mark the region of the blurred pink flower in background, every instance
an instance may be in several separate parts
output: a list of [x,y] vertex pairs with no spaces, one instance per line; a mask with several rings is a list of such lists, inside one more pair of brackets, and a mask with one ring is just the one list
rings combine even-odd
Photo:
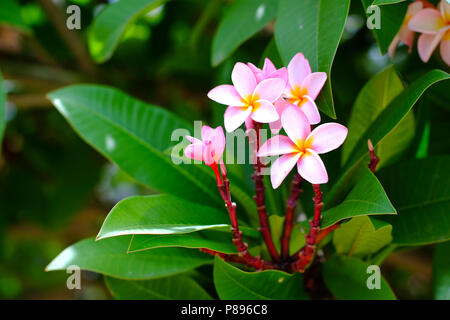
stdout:
[[408,24],[413,15],[420,11],[423,7],[423,3],[420,1],[416,1],[410,4],[409,4],[407,12],[401,27],[399,31],[393,40],[389,47],[388,51],[390,58],[393,58],[397,47],[400,42],[403,43],[409,47],[409,53],[411,53],[414,41],[415,32],[408,28]]
[[418,42],[418,50],[420,58],[425,62],[428,62],[433,52],[440,43],[440,53],[443,60],[446,64],[450,66],[450,4],[443,0],[439,4],[438,9],[432,8],[425,8],[416,13],[409,21],[408,26],[410,30],[422,33],[419,37]]

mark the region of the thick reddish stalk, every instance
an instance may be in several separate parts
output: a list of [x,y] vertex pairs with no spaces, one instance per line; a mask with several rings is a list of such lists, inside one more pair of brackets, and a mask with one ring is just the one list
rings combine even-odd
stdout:
[[310,228],[309,233],[306,237],[306,243],[305,247],[301,249],[298,255],[298,259],[291,266],[292,271],[298,271],[303,273],[305,269],[309,264],[315,252],[317,237],[320,230],[321,213],[323,205],[322,198],[322,193],[319,184],[313,184],[313,189],[315,194],[314,201],[315,208],[313,220],[310,221]]
[[[264,167],[259,157],[256,157],[256,163],[254,166],[255,171],[252,177],[254,181],[255,187],[255,193],[254,199],[257,207],[260,225],[259,230],[264,240],[269,253],[271,257],[274,261],[279,262],[280,258],[272,239],[268,217],[265,204],[265,189],[262,172],[261,172]],[[260,134],[261,124],[257,122],[254,122],[254,126],[256,134],[256,147],[259,148],[260,144]]]
[[287,206],[283,229],[281,240],[281,254],[283,261],[289,257],[289,247],[292,230],[295,225],[294,217],[294,213],[296,206],[298,198],[302,192],[301,185],[302,179],[299,174],[295,174],[291,186],[290,196],[287,202]]
[[[223,179],[217,179],[217,186],[222,197],[224,201],[230,217],[232,227],[231,229],[233,236],[233,242],[237,248],[238,254],[248,266],[251,266],[259,270],[268,269],[272,269],[276,267],[269,262],[263,261],[260,257],[256,257],[250,254],[248,250],[248,245],[244,242],[242,237],[242,233],[239,229],[236,211],[236,204],[231,201],[231,196],[229,186],[230,183],[226,175],[227,174],[223,174]],[[216,163],[215,165],[211,166],[215,173],[220,176],[220,172]],[[209,253],[220,254],[212,250],[207,249]],[[222,252],[219,256],[223,258]],[[201,251],[208,252],[203,250]]]

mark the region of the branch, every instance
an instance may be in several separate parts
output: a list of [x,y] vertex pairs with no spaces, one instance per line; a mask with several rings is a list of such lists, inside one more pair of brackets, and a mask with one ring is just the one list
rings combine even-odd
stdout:
[[281,254],[283,261],[289,257],[289,249],[290,241],[292,230],[295,225],[294,219],[293,218],[298,198],[302,192],[301,185],[302,179],[300,175],[296,174],[293,179],[291,186],[290,196],[287,202],[286,214],[284,222],[283,231],[281,239]]
[[316,245],[317,241],[317,237],[320,230],[321,214],[323,205],[322,198],[322,193],[319,184],[314,184],[312,185],[315,195],[314,200],[315,210],[313,220],[310,221],[310,228],[309,233],[306,237],[306,243],[305,247],[301,249],[298,255],[298,259],[291,266],[292,271],[298,271],[303,273],[305,269],[309,264],[315,252]]
[[216,174],[217,186],[222,197],[224,201],[230,217],[232,227],[231,229],[233,236],[233,242],[237,249],[239,257],[240,257],[244,260],[246,265],[251,266],[259,270],[270,269],[276,268],[276,266],[266,261],[262,260],[259,256],[255,257],[248,250],[248,244],[244,242],[242,237],[242,233],[239,228],[236,212],[236,204],[231,201],[230,187],[229,189],[230,182],[227,177],[226,170],[222,170],[222,180],[220,177],[220,171],[216,163],[212,168]]
[[[256,163],[254,166],[255,173],[252,176],[255,186],[255,193],[254,199],[257,207],[260,224],[259,230],[265,242],[267,248],[271,257],[274,261],[279,262],[280,258],[272,239],[268,217],[266,210],[265,201],[265,188],[263,180],[263,176],[261,172],[264,167],[259,157],[256,157]],[[256,134],[256,147],[259,148],[260,144],[260,134],[261,124],[257,122],[254,122],[254,126]]]
[[95,65],[92,60],[84,45],[81,41],[76,31],[69,30],[66,25],[66,20],[63,14],[59,8],[50,0],[38,0],[41,6],[46,13],[49,18],[57,31],[61,37],[73,54],[80,68],[85,72],[89,74],[94,74],[96,69]]
[[368,139],[368,146],[370,154],[370,161],[368,165],[368,167],[371,171],[373,174],[379,161],[379,159],[375,154],[373,145],[370,139]]

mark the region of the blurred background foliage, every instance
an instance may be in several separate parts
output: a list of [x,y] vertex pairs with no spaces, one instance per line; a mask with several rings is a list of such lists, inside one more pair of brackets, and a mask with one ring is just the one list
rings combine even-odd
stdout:
[[[50,298],[101,299],[110,297],[99,275],[83,271],[83,290],[68,290],[65,285],[67,275],[63,273],[45,273],[44,268],[62,249],[80,239],[95,235],[107,213],[116,202],[130,195],[152,193],[105,160],[79,138],[45,97],[49,91],[71,84],[84,82],[110,85],[144,101],[170,109],[188,121],[201,119],[212,125],[221,125],[224,109],[208,100],[205,93],[216,84],[227,81],[235,60],[260,63],[264,52],[271,53],[274,24],[270,22],[216,67],[211,66],[211,49],[214,35],[220,20],[230,7],[231,0],[176,0],[159,6],[135,19],[126,29],[111,57],[98,64],[89,52],[87,36],[94,18],[112,1],[88,0],[35,0],[5,1],[0,2],[0,63],[7,99],[5,115],[6,125],[0,161],[0,298]],[[381,55],[372,33],[365,26],[365,14],[360,1],[352,1],[343,36],[333,65],[332,80],[338,122],[347,123],[353,103],[364,84],[375,74],[391,63],[387,55]],[[423,98],[432,108],[415,107],[416,134],[403,157],[449,154],[450,142],[447,135],[450,122],[449,101],[438,84]],[[383,270],[399,298],[431,298],[433,246],[427,246],[392,254],[385,262]],[[438,59],[433,59],[426,65],[421,62],[415,49],[409,56],[406,47],[400,47],[394,59],[395,66],[403,79],[409,82],[431,68],[447,69]],[[81,7],[81,30],[69,30],[65,27],[66,9],[71,3]],[[306,191],[304,197],[311,197]]]

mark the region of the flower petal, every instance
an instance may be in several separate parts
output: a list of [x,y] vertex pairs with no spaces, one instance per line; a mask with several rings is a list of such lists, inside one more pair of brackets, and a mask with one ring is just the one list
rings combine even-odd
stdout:
[[256,87],[254,91],[254,95],[257,95],[259,99],[267,100],[272,103],[280,97],[283,92],[285,88],[286,83],[283,79],[275,78],[269,78],[271,79],[266,79],[260,82]]
[[203,125],[201,131],[201,137],[203,142],[210,141],[213,137],[215,130],[210,127],[206,125]]
[[307,76],[304,80],[301,87],[306,88],[309,96],[314,100],[316,99],[327,79],[327,74],[324,72],[316,72]]
[[281,119],[279,119],[277,120],[269,123],[269,126],[272,134],[278,134],[282,127]]
[[413,16],[408,23],[408,27],[410,30],[422,33],[431,34],[435,33],[444,26],[442,19],[441,14],[438,10],[434,9],[427,8],[420,11]]
[[310,148],[319,154],[328,152],[337,148],[344,142],[347,136],[348,130],[345,126],[337,123],[327,123],[319,126],[312,131],[307,140],[306,144],[310,143]]
[[278,135],[273,137],[265,142],[259,149],[257,155],[260,157],[272,156],[276,155],[299,152],[296,146],[289,137],[282,135]]
[[444,62],[449,66],[450,66],[450,39],[448,40],[442,40],[440,46],[440,50],[441,56]]
[[193,144],[198,143],[202,143],[202,141],[198,139],[188,135],[184,136]]
[[313,184],[322,184],[328,182],[328,177],[326,169],[324,164],[319,155],[312,150],[308,149],[306,153],[304,153],[298,162],[297,165],[298,172],[304,179]]
[[284,80],[287,86],[288,82],[289,84],[288,73],[287,68],[283,67],[275,71],[266,77],[267,78],[279,78]]
[[294,142],[297,140],[305,140],[310,133],[310,124],[305,114],[297,107],[293,105],[289,105],[285,110],[281,116],[281,120],[283,127],[290,139]]
[[196,160],[203,160],[203,151],[204,147],[203,143],[195,143],[190,145],[189,145],[185,148],[184,153],[184,155],[188,158]]
[[409,4],[407,11],[407,15],[409,15],[411,16],[415,14],[421,10],[423,9],[423,3],[420,1],[416,1],[414,2]]
[[254,74],[250,68],[244,63],[237,62],[234,67],[231,75],[233,84],[235,88],[241,97],[245,98],[253,93],[256,86],[256,79]]
[[291,60],[288,65],[288,73],[289,83],[291,87],[294,87],[295,85],[300,86],[305,78],[311,73],[311,69],[308,61],[302,53],[297,53]]
[[265,75],[268,75],[276,71],[277,70],[273,63],[272,62],[269,58],[265,58],[265,60],[264,65],[262,70]]
[[428,62],[433,52],[436,48],[441,40],[443,35],[443,32],[439,31],[441,32],[439,32],[435,34],[421,34],[418,39],[418,51],[419,55],[423,62]]
[[388,50],[389,56],[392,59],[394,55],[398,45],[400,41],[399,35],[396,35],[389,46]]
[[213,129],[213,134],[211,140],[212,146],[214,153],[214,159],[217,164],[219,160],[222,156],[225,148],[226,141],[225,136],[223,130],[221,126],[216,127],[218,128]]
[[274,189],[278,188],[283,181],[295,165],[300,157],[302,153],[293,153],[289,154],[286,154],[280,157],[272,164],[271,169],[271,182]]
[[321,119],[319,111],[313,99],[308,96],[303,96],[308,100],[304,102],[303,102],[300,107],[301,111],[305,114],[310,124],[312,125],[320,123]]
[[450,21],[450,3],[444,0],[441,0],[440,4],[439,2],[439,7],[442,17],[443,17],[447,20],[445,21]]
[[221,104],[227,105],[238,106],[243,106],[244,102],[242,101],[241,97],[233,85],[220,85],[210,90],[207,95],[210,99],[217,102]]
[[226,110],[224,114],[224,122],[225,128],[227,132],[231,132],[235,130],[248,118],[252,111],[252,108],[246,108],[233,106],[229,106]]
[[258,106],[253,109],[252,112],[251,117],[254,121],[262,123],[269,123],[275,121],[279,119],[279,116],[275,108],[271,102],[263,99],[257,101]]
[[253,64],[249,62],[247,65],[249,67],[253,73],[257,82],[258,83],[264,79],[263,71],[257,67]]
[[281,129],[282,128],[281,117],[282,114],[288,105],[290,104],[283,99],[281,98],[276,101],[275,100],[274,106],[280,118],[279,120],[272,122],[269,124],[271,131],[273,134],[277,134]]

